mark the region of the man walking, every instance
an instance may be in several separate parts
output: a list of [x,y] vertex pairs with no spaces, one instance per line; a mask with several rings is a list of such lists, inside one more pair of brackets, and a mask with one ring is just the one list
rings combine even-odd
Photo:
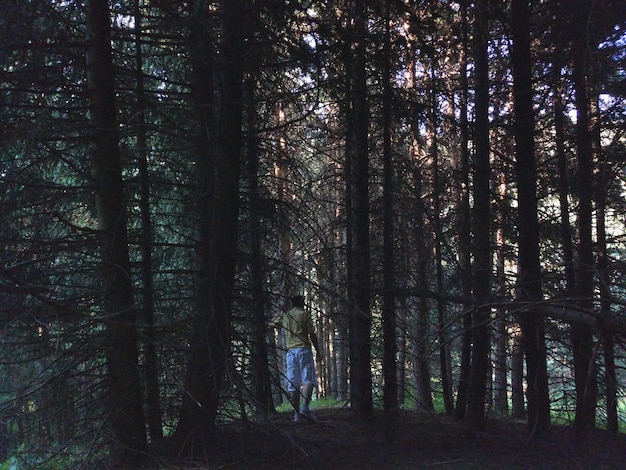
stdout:
[[[304,296],[296,295],[291,298],[291,309],[286,313],[277,315],[272,322],[276,327],[282,327],[285,331],[285,335],[287,351],[286,360],[286,370],[287,386],[291,402],[294,408],[294,421],[299,421],[300,416],[313,420],[309,407],[313,390],[317,382],[311,345],[315,348],[318,358],[320,357],[318,340],[311,317],[304,309]],[[303,400],[302,406],[300,409],[300,399],[301,395]]]

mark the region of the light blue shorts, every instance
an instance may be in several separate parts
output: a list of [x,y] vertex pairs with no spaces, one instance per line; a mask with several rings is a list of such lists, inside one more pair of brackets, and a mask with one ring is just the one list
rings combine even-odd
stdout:
[[311,349],[307,348],[292,348],[287,352],[286,359],[287,370],[286,373],[288,391],[292,392],[300,389],[303,384],[311,384],[315,386],[317,382],[315,370],[315,366]]

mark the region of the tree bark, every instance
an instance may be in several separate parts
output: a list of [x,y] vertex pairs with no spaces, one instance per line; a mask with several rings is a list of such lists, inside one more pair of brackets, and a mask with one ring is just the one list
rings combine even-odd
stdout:
[[350,82],[352,134],[347,139],[351,159],[349,175],[350,180],[351,204],[348,209],[351,213],[351,244],[349,248],[351,255],[348,285],[348,301],[352,310],[350,317],[350,372],[351,398],[353,406],[360,418],[368,419],[373,411],[371,360],[371,339],[370,335],[371,323],[370,297],[369,188],[369,154],[368,143],[369,121],[369,109],[367,92],[366,53],[367,26],[366,22],[365,7],[360,1],[352,2],[354,27],[352,66],[349,71]]
[[268,366],[270,359],[267,344],[267,332],[268,328],[265,311],[265,275],[263,253],[259,178],[259,160],[257,136],[257,111],[256,94],[257,84],[255,76],[249,76],[246,81],[246,88],[247,144],[246,148],[247,156],[247,175],[249,196],[250,244],[250,282],[252,318],[251,370],[253,385],[253,398],[256,411],[263,419],[274,409],[270,370]]
[[[242,134],[242,35],[245,30],[241,23],[245,7],[240,0],[221,0],[220,5],[221,32],[220,57],[216,69],[212,70],[211,38],[206,32],[209,11],[198,9],[193,18],[193,31],[190,42],[193,65],[193,90],[198,119],[196,125],[196,146],[198,225],[196,288],[196,311],[193,321],[183,399],[178,431],[183,437],[192,433],[200,439],[212,436],[219,407],[219,393],[226,370],[230,346],[230,318],[232,305],[238,226],[239,186]],[[217,86],[218,101],[214,107],[212,83]]]
[[524,352],[523,350],[521,329],[516,325],[512,337],[511,360],[511,398],[512,416],[518,419],[524,419],[527,417],[524,396]]
[[[429,349],[430,335],[430,312],[429,299],[423,295],[414,300],[416,304],[415,315],[410,315],[410,337],[412,349],[413,369],[415,381],[415,396],[416,406],[420,409],[433,410],[431,379],[431,373],[428,359],[430,355]],[[414,250],[416,254],[415,267],[417,283],[425,292],[428,288],[430,280],[428,269],[433,260],[429,255],[432,251],[428,249],[431,239],[423,234],[430,233],[425,229],[426,211],[423,195],[424,190],[423,185],[422,169],[417,161],[413,170],[413,178],[414,196],[416,203],[416,210],[414,216],[414,237],[415,243]],[[414,122],[412,130],[416,139],[419,134],[418,122]]]
[[385,25],[383,83],[383,243],[383,298],[382,315],[383,337],[383,373],[384,379],[383,406],[385,413],[394,414],[398,411],[398,390],[396,358],[397,354],[395,292],[395,268],[394,205],[393,196],[394,190],[393,163],[391,143],[391,111],[392,107],[390,22],[389,15],[389,3],[388,0],[385,4]]
[[607,202],[607,187],[609,183],[608,173],[611,169],[607,161],[606,156],[602,149],[601,138],[601,121],[599,104],[594,97],[594,105],[593,142],[598,158],[598,168],[595,193],[596,205],[597,258],[597,270],[599,282],[600,304],[600,321],[601,335],[604,358],[605,393],[607,412],[607,432],[613,436],[617,435],[619,429],[618,410],[617,383],[618,379],[615,361],[615,332],[604,325],[606,320],[612,317],[610,280],[610,258],[607,252],[606,208]]
[[[460,117],[460,134],[461,140],[459,173],[460,189],[458,204],[459,218],[458,222],[459,240],[459,259],[461,271],[462,294],[465,299],[470,299],[472,290],[471,245],[471,224],[469,178],[470,173],[469,156],[469,131],[468,114],[469,92],[467,62],[469,42],[468,37],[467,0],[461,0],[461,11],[462,57],[460,79],[461,90]],[[470,367],[471,363],[472,323],[471,311],[469,305],[465,305],[461,318],[461,353],[457,399],[455,407],[455,416],[460,419],[464,418],[466,414]]]
[[87,75],[94,148],[92,156],[96,194],[102,264],[102,294],[106,331],[106,361],[108,374],[107,405],[109,437],[112,459],[119,464],[128,464],[139,461],[146,448],[146,436],[138,362],[138,338],[136,326],[136,311],[131,280],[127,228],[127,211],[125,202],[119,143],[117,115],[111,45],[109,8],[107,0],[91,0],[86,4],[87,36]]
[[487,304],[490,297],[491,275],[490,220],[490,152],[488,106],[489,106],[488,45],[487,4],[486,0],[477,0],[475,8],[474,55],[476,72],[475,81],[475,141],[473,194],[474,198],[473,223],[474,244],[473,248],[474,262],[474,308],[472,317],[473,341],[468,396],[467,418],[470,429],[477,431],[483,430],[485,423],[485,405],[487,377],[489,369],[491,311]]
[[[528,0],[512,0],[512,27],[513,45],[512,52],[515,150],[516,158],[516,174],[518,193],[518,227],[519,241],[517,298],[524,301],[538,301],[542,299],[538,217],[537,216],[537,175],[534,148],[534,123],[532,73],[532,61],[530,45],[530,20],[531,10]],[[544,317],[531,309],[520,314],[519,318],[526,361],[527,378],[528,431],[531,436],[538,439],[543,439],[547,436],[550,426],[550,405],[546,356]]]
[[[494,323],[495,336],[494,340],[493,363],[493,387],[494,410],[500,416],[508,416],[508,385],[507,381],[508,371],[507,363],[508,355],[507,347],[509,340],[507,324],[508,313],[506,308],[496,309],[496,317]],[[508,283],[505,275],[506,251],[505,227],[508,222],[507,214],[511,211],[508,201],[508,190],[507,171],[503,170],[498,173],[499,182],[497,191],[498,203],[496,238],[495,268],[496,272],[496,297],[503,298],[507,295]]]
[[143,320],[145,324],[142,337],[145,360],[145,384],[146,408],[150,441],[163,437],[160,400],[159,371],[159,365],[154,327],[154,297],[152,251],[153,234],[150,205],[150,177],[148,165],[148,149],[146,121],[145,115],[147,111],[146,106],[142,49],[143,41],[141,29],[142,25],[141,0],[134,0],[135,43],[136,85],[137,148],[139,165],[140,187],[141,241],[142,261],[141,259],[142,274]]
[[442,295],[444,290],[442,253],[443,237],[441,223],[441,202],[440,173],[438,135],[438,95],[436,85],[435,57],[433,52],[430,58],[431,64],[430,68],[431,76],[429,117],[430,135],[429,149],[432,162],[432,216],[436,289],[438,294],[436,307],[437,311],[440,376],[445,409],[447,414],[452,414],[454,406],[453,401],[450,366],[451,362],[449,357],[446,322],[446,304]]
[[[577,25],[574,43],[574,68],[573,73],[577,116],[576,131],[578,172],[577,177],[579,202],[577,215],[578,245],[578,259],[575,267],[576,275],[575,294],[580,299],[578,303],[581,308],[591,311],[593,307],[594,282],[593,278],[594,262],[592,232],[592,173],[593,159],[591,142],[587,80],[587,16],[582,8],[577,14]],[[595,418],[597,402],[597,389],[593,331],[589,327],[573,323],[571,330],[574,361],[574,368],[576,391],[576,412],[574,427],[584,436],[595,427]]]

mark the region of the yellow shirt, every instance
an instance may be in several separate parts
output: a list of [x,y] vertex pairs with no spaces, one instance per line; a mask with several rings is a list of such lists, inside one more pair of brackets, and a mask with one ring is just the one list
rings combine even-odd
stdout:
[[310,335],[314,334],[314,327],[310,316],[303,310],[299,308],[293,308],[279,319],[277,323],[285,329],[286,346],[288,349],[297,348],[311,348]]

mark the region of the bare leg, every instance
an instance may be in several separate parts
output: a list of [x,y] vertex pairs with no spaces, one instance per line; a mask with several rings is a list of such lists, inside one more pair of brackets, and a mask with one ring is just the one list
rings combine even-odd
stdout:
[[290,399],[293,407],[295,411],[299,413],[300,407],[300,392],[298,390],[290,392]]
[[313,389],[313,384],[307,383],[302,386],[302,396],[304,400],[304,403],[302,409],[304,411],[308,411],[309,409],[309,405],[311,400]]

